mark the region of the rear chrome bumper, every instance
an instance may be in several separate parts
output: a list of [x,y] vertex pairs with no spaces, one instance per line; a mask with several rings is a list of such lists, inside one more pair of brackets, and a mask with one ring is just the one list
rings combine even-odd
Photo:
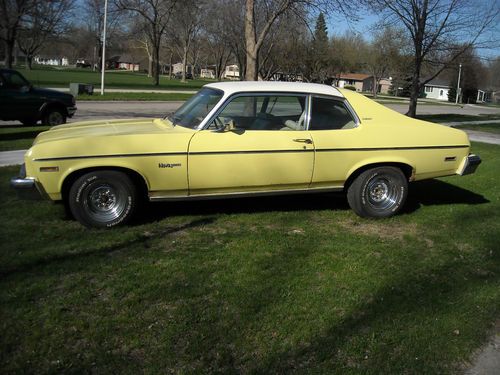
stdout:
[[460,175],[465,175],[472,174],[474,173],[481,162],[481,158],[477,155],[473,154],[469,154],[466,159],[464,166]]

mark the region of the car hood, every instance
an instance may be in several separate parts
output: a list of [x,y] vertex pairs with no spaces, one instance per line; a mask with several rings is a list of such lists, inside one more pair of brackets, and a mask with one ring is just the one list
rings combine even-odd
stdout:
[[189,130],[178,126],[174,127],[168,120],[156,119],[135,119],[113,120],[103,120],[80,122],[56,126],[45,132],[40,133],[35,140],[34,145],[54,141],[79,138],[89,138],[115,136],[119,135],[160,134],[171,132],[184,132]]
[[73,96],[70,94],[66,93],[56,90],[44,88],[34,87],[32,87],[31,90],[32,93],[42,96],[53,97],[66,97],[70,98]]

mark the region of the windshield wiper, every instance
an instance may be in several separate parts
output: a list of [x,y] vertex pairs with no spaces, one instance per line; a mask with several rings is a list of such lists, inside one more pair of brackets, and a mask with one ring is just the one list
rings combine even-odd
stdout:
[[180,120],[180,117],[176,116],[174,116],[174,113],[172,113],[166,116],[166,117],[172,124],[172,126],[176,126],[176,122]]

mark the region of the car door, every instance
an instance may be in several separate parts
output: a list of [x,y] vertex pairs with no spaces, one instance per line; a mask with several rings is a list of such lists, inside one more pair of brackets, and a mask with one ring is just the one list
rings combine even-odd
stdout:
[[[306,95],[275,94],[248,94],[235,96],[229,99],[205,130],[201,130],[194,135],[190,143],[188,157],[188,175],[190,195],[269,191],[274,190],[303,189],[308,187],[312,178],[314,159],[314,147],[309,132],[305,129]],[[224,124],[230,124],[231,130],[218,130]]]
[[36,118],[38,113],[38,109],[40,105],[39,100],[36,95],[33,94],[29,82],[24,79],[24,77],[15,71],[2,71],[3,83],[1,91],[2,101],[2,109],[6,119],[10,119],[15,120]]
[[314,173],[311,185],[312,188],[319,188],[342,187],[349,171],[365,153],[360,148],[360,134],[361,129],[358,125],[359,121],[356,115],[350,108],[346,101],[340,98],[317,96],[312,96],[311,103],[309,130],[315,145],[316,152]]

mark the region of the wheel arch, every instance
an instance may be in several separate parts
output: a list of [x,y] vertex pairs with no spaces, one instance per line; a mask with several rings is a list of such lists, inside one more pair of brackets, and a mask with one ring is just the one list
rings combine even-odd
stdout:
[[129,168],[117,166],[95,166],[93,167],[87,167],[71,171],[62,181],[61,188],[61,197],[64,202],[67,202],[70,190],[73,183],[80,177],[87,173],[94,171],[116,171],[121,172],[127,175],[138,189],[139,195],[147,199],[148,193],[148,185],[146,180],[143,175],[136,171]]
[[406,177],[408,181],[412,181],[415,172],[415,168],[407,162],[399,161],[376,161],[378,162],[373,162],[359,166],[354,167],[351,171],[344,185],[344,191],[346,191],[352,183],[360,174],[369,169],[380,167],[394,167],[400,169]]
[[67,108],[62,102],[56,101],[49,101],[51,102],[46,102],[40,107],[39,112],[39,118],[42,119],[50,109],[57,109],[61,110],[64,116],[68,118],[68,113]]

